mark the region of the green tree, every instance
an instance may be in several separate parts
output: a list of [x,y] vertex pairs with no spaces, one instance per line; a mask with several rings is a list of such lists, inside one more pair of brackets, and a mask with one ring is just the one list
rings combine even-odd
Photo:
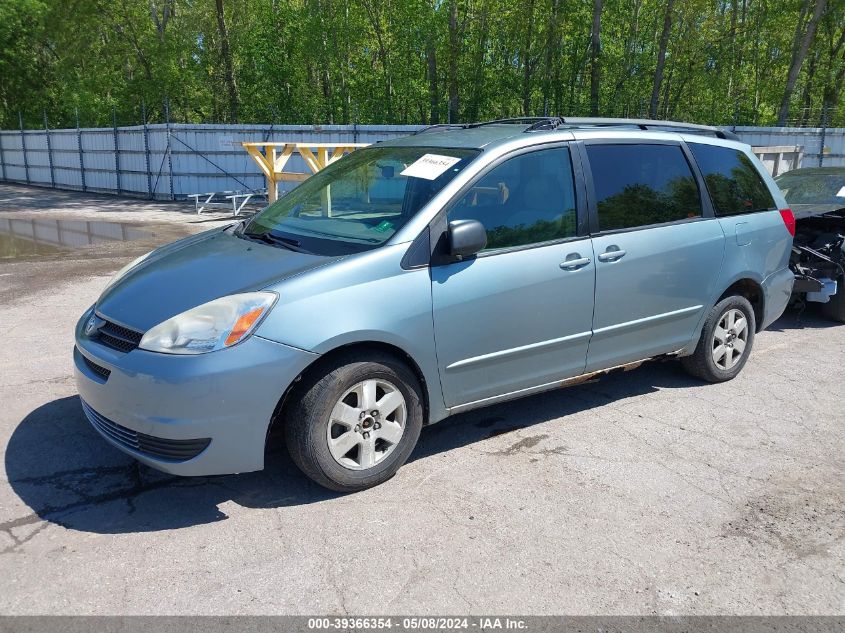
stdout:
[[714,124],[765,124],[786,123],[845,125],[845,111],[841,96],[845,75],[845,0],[365,0],[0,0],[0,126],[17,127],[19,110],[27,126],[41,126],[45,110],[51,125],[74,125],[77,108],[83,125],[111,125],[113,109],[120,124],[139,123],[142,103],[150,121],[162,121],[168,104],[172,120],[189,122],[362,123],[429,123],[550,114],[672,118]]

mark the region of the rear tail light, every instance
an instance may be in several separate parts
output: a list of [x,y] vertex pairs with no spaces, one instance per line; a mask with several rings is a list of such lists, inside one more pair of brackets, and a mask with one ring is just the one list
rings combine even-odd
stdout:
[[779,211],[783,221],[790,235],[794,237],[796,232],[796,223],[795,218],[791,209],[784,209]]

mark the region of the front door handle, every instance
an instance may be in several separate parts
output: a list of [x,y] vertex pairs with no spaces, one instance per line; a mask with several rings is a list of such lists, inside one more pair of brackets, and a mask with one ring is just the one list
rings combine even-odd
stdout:
[[565,261],[560,264],[560,268],[564,270],[573,271],[588,265],[591,261],[591,259],[587,257],[582,257],[577,252],[569,255]]
[[622,250],[615,246],[610,246],[605,252],[598,255],[599,261],[604,262],[614,262],[620,259],[626,255],[626,251]]

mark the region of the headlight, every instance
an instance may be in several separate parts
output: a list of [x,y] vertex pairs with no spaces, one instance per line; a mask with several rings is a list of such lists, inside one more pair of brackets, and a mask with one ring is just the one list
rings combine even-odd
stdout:
[[234,345],[247,337],[255,328],[277,299],[277,294],[269,292],[253,292],[227,296],[214,300],[182,313],[155,326],[145,333],[138,347],[150,351],[175,354],[199,354],[217,350]]

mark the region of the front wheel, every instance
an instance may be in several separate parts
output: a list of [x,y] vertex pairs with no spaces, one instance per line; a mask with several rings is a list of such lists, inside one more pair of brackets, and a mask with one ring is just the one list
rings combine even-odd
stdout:
[[372,487],[389,479],[406,461],[418,440],[423,420],[421,388],[415,374],[399,360],[387,355],[377,355],[363,360],[339,359],[316,373],[295,394],[285,420],[286,443],[292,459],[307,476],[324,487],[341,492],[352,492]]
[[682,364],[688,373],[705,381],[714,383],[727,381],[735,377],[744,367],[753,345],[756,326],[754,311],[749,301],[743,296],[731,296],[722,300],[713,307],[706,320],[699,341],[693,354],[681,359]]

